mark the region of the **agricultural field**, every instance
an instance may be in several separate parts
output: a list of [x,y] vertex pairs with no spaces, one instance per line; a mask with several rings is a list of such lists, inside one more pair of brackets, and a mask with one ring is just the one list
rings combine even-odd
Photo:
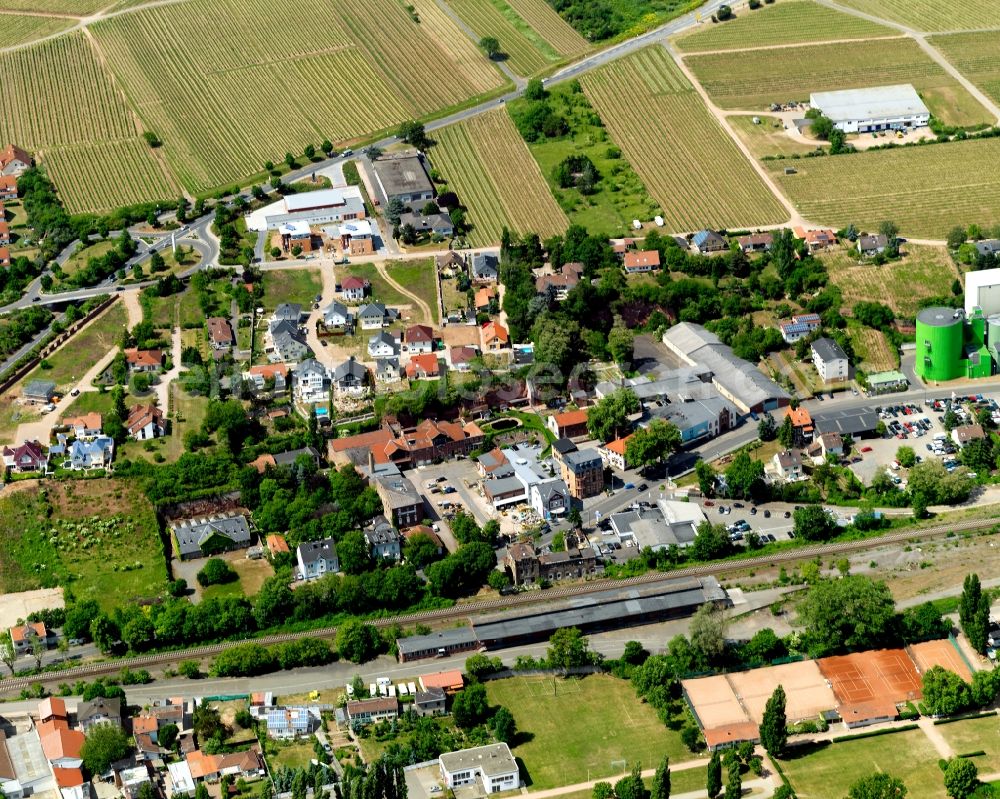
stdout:
[[51,14],[71,17],[89,15],[111,4],[111,0],[0,0],[0,9],[7,11],[19,11]]
[[120,206],[158,200],[175,199],[182,192],[172,175],[157,158],[144,139],[138,137],[111,142],[87,143],[55,149],[46,153],[44,163],[49,174],[58,187],[61,198],[69,213],[108,211]]
[[783,208],[715,118],[663,48],[653,46],[586,75],[580,80],[587,96],[604,121],[613,140],[620,148],[659,205],[667,227],[672,230],[696,230],[706,226],[735,227],[777,223],[787,218]]
[[[568,679],[541,677],[518,677],[487,682],[486,687],[490,703],[506,706],[514,716],[518,730],[528,734],[525,741],[513,746],[513,754],[523,761],[533,791],[567,784],[621,775],[623,760],[650,768],[666,754],[677,763],[687,756],[678,733],[667,728],[649,705],[637,702],[630,682],[605,675],[592,675],[581,679]],[[587,723],[587,735],[567,735],[566,730],[581,726],[581,722]]]
[[579,56],[591,49],[591,45],[571,26],[560,17],[546,0],[507,0],[508,6],[529,25],[562,56],[571,57]]
[[883,265],[860,263],[850,257],[845,250],[835,250],[821,257],[829,272],[831,281],[842,290],[843,310],[848,313],[856,302],[876,300],[890,306],[901,317],[914,317],[920,300],[929,297],[952,295],[952,283],[960,277],[944,247],[926,246],[907,244],[902,248],[903,258]]
[[436,144],[431,153],[431,161],[468,209],[468,220],[474,225],[468,237],[473,247],[499,243],[503,226],[519,233],[534,232],[545,238],[565,230],[568,220],[553,198],[539,169],[506,111],[501,108],[435,132]]
[[[658,205],[649,195],[640,179],[620,151],[611,141],[606,129],[585,95],[568,85],[559,85],[549,91],[548,105],[570,124],[567,136],[528,143],[528,148],[538,164],[557,202],[573,223],[587,228],[590,232],[616,236],[628,234],[633,219],[651,219],[658,211]],[[590,158],[599,177],[591,193],[584,194],[575,186],[562,188],[553,174],[560,163],[570,156]],[[529,105],[529,101],[521,99],[507,105],[512,118],[517,119]]]
[[904,83],[912,83],[932,113],[947,125],[973,125],[990,121],[988,113],[954,78],[922,51],[913,39],[902,38],[890,40],[873,40],[839,44],[821,44],[772,50],[754,50],[686,56],[686,63],[714,102],[724,109],[766,109],[773,103],[807,100],[812,92]]
[[832,796],[845,796],[853,782],[859,777],[872,772],[887,772],[903,780],[908,789],[909,799],[941,799],[944,795],[941,772],[938,766],[938,754],[922,730],[917,729],[880,736],[877,740],[863,739],[842,742],[814,748],[799,747],[794,750],[795,755],[782,760],[782,767],[796,794],[803,799],[821,799]]
[[1000,7],[992,0],[949,0],[945,4],[934,0],[838,0],[842,5],[923,31],[935,32],[940,31],[1000,27]]
[[166,571],[154,508],[134,482],[106,479],[47,483],[44,495],[37,485],[30,484],[0,499],[0,516],[8,533],[0,544],[0,592],[71,584],[77,600],[92,599],[109,608],[134,599],[158,595],[166,587]]
[[507,64],[517,75],[530,76],[542,71],[550,64],[559,60],[559,53],[535,31],[503,0],[447,0],[448,4],[478,37],[491,36],[497,39]]
[[[188,190],[204,190],[259,172],[264,159],[280,160],[286,151],[300,152],[305,145],[327,138],[341,143],[503,88],[508,82],[453,22],[429,16],[429,24],[413,21],[402,4],[390,0],[344,0],[334,16],[321,0],[296,0],[291,7],[252,0],[206,0],[197,4],[183,3],[152,7],[100,21],[91,29],[111,69],[147,129],[159,134],[167,162]],[[302,103],[287,103],[287,86],[323,86]],[[303,37],[297,27],[286,24],[289,18],[325,20]],[[210,113],[192,114],[191,109],[205,106],[208,97]]]
[[0,75],[4,76],[4,91],[0,93],[0,141],[14,141],[31,150],[43,150],[43,155],[56,146],[133,138],[137,133],[135,123],[83,33],[77,32],[33,46],[0,55]]
[[25,15],[3,14],[0,19],[4,23],[0,27],[0,48],[6,48],[34,41],[50,35],[59,33],[71,27],[74,23],[73,19]]
[[794,162],[797,173],[789,176],[782,173],[788,162],[776,161],[765,164],[785,193],[811,222],[838,228],[849,223],[874,230],[882,220],[891,219],[897,223],[903,236],[942,239],[952,227],[976,223],[985,227],[1000,224],[1000,139],[984,139],[859,153],[851,155],[798,160]]
[[814,146],[790,138],[785,132],[782,121],[776,117],[760,116],[761,124],[754,124],[752,115],[735,115],[727,118],[730,125],[756,158],[781,155],[785,156],[804,155],[815,150]]
[[859,39],[899,35],[896,30],[819,5],[811,0],[792,0],[763,7],[755,11],[742,9],[735,20],[715,25],[707,23],[689,33],[681,34],[674,42],[675,48],[684,53],[720,50],[730,50],[819,41]]
[[297,268],[293,269],[268,271],[263,275],[264,288],[263,305],[269,312],[283,302],[298,303],[303,306],[303,312],[308,313],[311,308],[316,295],[322,294],[322,281],[317,268]]
[[898,368],[899,364],[897,355],[888,342],[885,335],[882,331],[866,327],[855,321],[849,319],[847,332],[858,360],[857,366],[868,373],[893,370]]
[[967,78],[995,102],[1000,103],[1000,52],[997,47],[997,32],[958,34],[932,37],[928,40]]
[[49,368],[36,367],[24,379],[25,384],[34,379],[54,380],[59,390],[67,390],[76,384],[97,362],[117,346],[127,325],[127,312],[122,302],[115,302],[97,318],[68,340],[64,345],[45,360]]

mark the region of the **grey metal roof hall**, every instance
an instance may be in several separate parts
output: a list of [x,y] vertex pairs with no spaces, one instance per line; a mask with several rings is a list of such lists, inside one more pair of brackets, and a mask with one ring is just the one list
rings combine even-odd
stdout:
[[475,631],[470,627],[466,626],[436,631],[426,635],[414,636],[397,639],[397,644],[400,655],[404,656],[431,650],[455,648],[475,647],[479,643]]

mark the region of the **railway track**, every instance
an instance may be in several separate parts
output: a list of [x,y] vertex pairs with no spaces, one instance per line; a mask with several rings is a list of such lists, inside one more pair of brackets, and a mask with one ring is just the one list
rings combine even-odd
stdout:
[[[872,549],[891,544],[986,529],[998,523],[997,519],[975,519],[956,523],[891,533],[877,537],[826,545],[822,544],[787,550],[772,554],[679,569],[668,572],[651,572],[631,578],[594,580],[564,587],[466,603],[447,608],[383,618],[371,622],[375,627],[383,628],[395,625],[425,624],[467,618],[490,611],[513,610],[534,605],[541,605],[565,598],[589,595],[636,586],[644,586],[683,578],[715,575],[750,567],[763,567]],[[279,634],[152,654],[116,659],[28,677],[16,677],[0,680],[0,693],[18,691],[35,683],[65,682],[116,673],[123,668],[136,669],[167,664],[187,659],[203,659],[248,642],[270,645],[308,638],[333,638],[337,632],[334,626],[301,632]]]

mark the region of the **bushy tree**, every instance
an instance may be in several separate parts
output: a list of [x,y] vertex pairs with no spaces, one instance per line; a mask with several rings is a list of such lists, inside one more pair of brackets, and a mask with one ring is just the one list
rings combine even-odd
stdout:
[[972,703],[972,693],[969,685],[956,674],[939,666],[934,666],[926,671],[923,675],[922,680],[923,704],[927,712],[932,715],[948,715],[960,712],[968,708]]
[[786,697],[783,687],[779,683],[766,704],[760,727],[760,737],[762,745],[769,755],[773,757],[781,757],[787,745]]
[[863,776],[852,784],[849,790],[848,799],[905,799],[908,792],[906,786],[900,779],[883,772],[878,772]]
[[707,792],[709,799],[715,799],[722,790],[722,765],[720,756],[718,750],[712,752],[707,768],[706,785]]
[[91,727],[87,733],[81,751],[84,766],[90,774],[96,776],[105,773],[113,763],[124,758],[129,750],[129,740],[122,728],[116,724],[98,724]]
[[965,799],[975,791],[978,785],[978,768],[971,759],[963,758],[954,758],[948,762],[944,770],[944,785],[948,795],[952,799]]
[[363,623],[355,619],[350,619],[341,624],[337,629],[336,640],[337,652],[341,657],[354,663],[362,663],[372,659],[378,652],[381,645],[381,641],[377,631],[372,625]]
[[622,436],[628,430],[628,417],[639,411],[640,406],[638,398],[632,389],[620,388],[600,400],[588,410],[587,419],[588,430],[593,438],[606,442],[614,440]]
[[664,420],[654,418],[647,427],[636,430],[628,439],[625,450],[626,461],[633,467],[639,467],[659,463],[670,456],[680,448],[682,441],[681,434],[676,426]]
[[487,717],[489,710],[488,700],[485,688],[482,684],[474,683],[456,693],[453,701],[452,712],[455,723],[460,728],[471,728],[483,722]]
[[763,485],[764,471],[764,465],[761,461],[753,459],[746,450],[741,450],[733,459],[725,471],[727,487],[731,497],[743,499],[748,499],[759,492]]
[[549,639],[549,646],[546,653],[546,661],[550,668],[567,669],[587,665],[592,662],[593,656],[589,648],[589,641],[582,634],[578,628],[570,627],[556,630]]
[[506,707],[500,706],[490,720],[488,725],[492,731],[495,738],[500,741],[509,745],[513,743],[517,732],[516,723],[512,714]]
[[691,620],[690,627],[690,638],[692,648],[706,661],[715,661],[722,655],[725,649],[725,641],[730,619],[721,608],[712,603],[705,603],[699,607]]
[[876,648],[890,636],[895,617],[894,600],[886,584],[861,575],[850,575],[837,580],[822,580],[811,587],[798,607],[799,620],[806,628],[805,635],[811,655],[819,656],[847,648]]
[[793,511],[794,531],[797,536],[809,541],[827,541],[837,533],[837,527],[832,517],[821,505],[807,505]]

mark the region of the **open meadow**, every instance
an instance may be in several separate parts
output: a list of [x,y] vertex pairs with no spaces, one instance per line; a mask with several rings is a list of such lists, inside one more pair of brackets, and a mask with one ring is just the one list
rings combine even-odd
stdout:
[[678,733],[667,728],[648,704],[637,702],[630,682],[605,675],[592,675],[584,678],[519,677],[487,682],[486,687],[490,703],[506,706],[515,717],[518,730],[528,739],[513,746],[513,754],[523,761],[533,791],[590,780],[611,778],[623,772],[623,762],[654,768],[665,754],[674,762],[689,758]]
[[978,767],[981,774],[995,774],[1000,771],[1000,716],[991,715],[981,718],[964,720],[936,726],[936,730],[940,733],[956,753],[968,753],[982,751],[986,753],[971,759]]
[[92,480],[48,481],[43,489],[36,483],[27,484],[0,498],[0,516],[6,532],[0,544],[0,593],[71,584],[76,599],[93,599],[108,608],[136,599],[157,596],[166,588],[166,571],[154,508],[134,482],[111,479]]
[[468,219],[474,226],[468,238],[474,247],[498,243],[504,226],[519,233],[536,232],[543,239],[565,230],[569,222],[555,201],[542,174],[506,111],[498,109],[435,132],[436,145],[430,153],[431,161],[468,209]]
[[582,77],[584,91],[604,121],[613,141],[620,147],[654,199],[659,203],[666,226],[671,230],[696,230],[706,226],[733,227],[778,223],[787,217],[782,207],[716,119],[662,47],[650,47]]
[[945,795],[937,752],[922,730],[917,729],[880,736],[876,739],[861,739],[836,743],[814,749],[805,747],[795,748],[782,760],[781,765],[799,799],[826,799],[845,796],[852,783],[860,777],[873,772],[887,772],[903,780],[908,790],[908,799],[943,799]]
[[322,294],[322,279],[318,272],[320,266],[315,268],[296,268],[281,270],[270,270],[264,274],[263,282],[264,286],[263,305],[269,312],[282,303],[298,303],[302,305],[304,313],[308,313],[316,296]]
[[749,115],[735,115],[728,117],[728,122],[755,157],[759,158],[782,155],[786,156],[803,155],[815,151],[816,147],[796,140],[787,135],[781,120],[775,117],[759,116],[760,124],[753,123],[754,117]]
[[[145,126],[159,135],[168,164],[189,190],[204,190],[259,172],[264,159],[280,160],[286,151],[301,152],[305,144],[318,144],[324,137],[340,143],[391,127],[406,118],[417,117],[499,90],[508,82],[451,20],[413,21],[402,4],[388,0],[343,0],[334,13],[320,0],[298,0],[281,6],[254,0],[206,0],[150,7],[93,24],[92,31],[112,71]],[[289,19],[324,21],[310,27],[308,37]],[[308,90],[300,100],[289,102],[290,85]]]
[[889,344],[883,332],[862,325],[851,319],[846,330],[858,360],[857,367],[868,373],[886,371],[897,369],[899,365],[897,354]]
[[927,297],[951,296],[953,283],[960,275],[944,248],[907,244],[902,247],[903,256],[900,260],[880,265],[860,263],[849,257],[845,250],[835,250],[820,257],[829,271],[831,282],[842,290],[844,312],[849,312],[856,302],[876,300],[889,306],[901,317],[914,317],[919,301]]
[[923,31],[940,31],[1000,27],[1000,6],[993,0],[948,0],[944,3],[933,0],[838,0],[842,5]]
[[561,59],[559,53],[503,0],[447,0],[448,4],[478,37],[492,36],[496,38],[510,68],[518,75],[529,76],[544,70],[548,65]]
[[[769,162],[765,165],[800,211],[810,221],[838,228],[852,222],[858,226],[873,229],[883,220],[890,219],[898,224],[902,236],[943,239],[951,228],[976,223],[985,227],[1000,224],[1000,139],[993,138],[866,152],[843,156]],[[795,166],[796,174],[784,175],[786,166]]]
[[[436,269],[434,258],[425,260],[411,260],[392,262],[386,265],[386,271],[391,278],[424,301],[431,310],[432,319],[422,321],[430,325],[439,324],[439,304],[437,300],[437,288]],[[415,317],[421,315],[420,308],[414,305],[412,312]]]
[[935,47],[967,78],[994,101],[1000,103],[1000,49],[997,45],[997,32],[986,32],[958,34],[931,37],[929,41]]
[[957,81],[935,62],[912,39],[901,38],[889,40],[871,40],[837,44],[818,44],[772,50],[763,49],[686,56],[686,63],[715,103],[726,109],[766,109],[773,103],[784,103],[794,100],[807,102],[811,92],[911,83],[921,95],[931,112],[943,122],[950,125],[972,125],[990,121],[988,112]]
[[834,10],[809,0],[792,0],[765,6],[755,11],[744,8],[739,11],[737,19],[716,25],[706,23],[690,32],[682,34],[674,40],[675,48],[684,53],[719,50],[728,50],[817,41],[860,39],[898,35],[897,31],[861,18]]
[[411,304],[411,299],[400,292],[383,278],[374,264],[366,263],[335,267],[337,284],[341,283],[345,278],[353,276],[368,280],[371,286],[370,294],[366,301],[376,301],[393,306]]

